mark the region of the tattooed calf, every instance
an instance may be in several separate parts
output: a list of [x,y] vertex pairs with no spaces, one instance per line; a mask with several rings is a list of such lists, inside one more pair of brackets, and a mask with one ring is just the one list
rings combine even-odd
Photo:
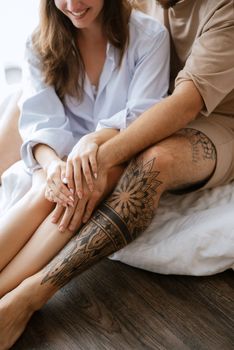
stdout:
[[162,183],[158,180],[159,172],[153,171],[155,159],[145,162],[141,156],[130,163],[121,178],[116,188],[112,194],[96,211],[89,222],[76,234],[66,246],[51,262],[44,270],[45,274],[41,284],[50,283],[60,288],[67,283],[72,278],[80,273],[101,259],[122,248],[134,239],[147,228],[153,218],[156,204],[157,194],[157,189]]

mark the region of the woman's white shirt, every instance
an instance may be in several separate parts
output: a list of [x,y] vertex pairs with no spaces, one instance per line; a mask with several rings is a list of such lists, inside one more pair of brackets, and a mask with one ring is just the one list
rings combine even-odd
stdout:
[[84,86],[84,96],[81,102],[70,96],[66,96],[63,104],[52,86],[46,86],[43,82],[40,69],[40,63],[32,48],[31,41],[28,42],[26,52],[25,76],[26,76],[23,96],[20,102],[21,114],[19,126],[20,132],[23,139],[23,145],[21,151],[22,158],[30,171],[40,167],[32,154],[32,148],[39,143],[48,144],[61,158],[68,155],[80,138],[86,134],[102,128],[113,128],[121,130],[125,128],[142,113],[167,95],[169,78],[169,36],[166,29],[153,18],[133,9],[129,22],[129,44],[123,57],[121,66],[119,69],[119,51],[108,42],[106,53],[106,58],[96,94],[86,75]]

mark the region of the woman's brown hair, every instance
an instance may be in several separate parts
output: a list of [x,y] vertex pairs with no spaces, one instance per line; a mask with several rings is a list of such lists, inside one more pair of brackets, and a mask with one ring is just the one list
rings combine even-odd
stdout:
[[[84,78],[85,74],[83,61],[76,43],[77,31],[68,17],[63,14],[55,5],[54,0],[41,0],[40,5],[40,18],[39,25],[33,35],[33,46],[36,52],[40,57],[42,73],[46,84],[54,86],[59,97],[63,99],[66,94],[82,99],[83,93]],[[122,58],[128,43],[129,36],[128,21],[131,10],[131,6],[128,0],[104,0],[102,13],[103,23],[103,31],[106,36],[108,41],[114,46],[119,49],[120,55],[120,60],[119,64],[121,64]]]

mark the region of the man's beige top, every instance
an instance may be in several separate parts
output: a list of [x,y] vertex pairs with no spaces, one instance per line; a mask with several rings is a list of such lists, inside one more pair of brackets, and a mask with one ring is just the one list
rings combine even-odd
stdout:
[[186,80],[192,80],[198,89],[204,101],[205,105],[202,114],[207,116],[213,114],[234,117],[234,0],[181,0],[175,6],[164,13],[162,7],[153,0],[137,0],[142,10],[152,15],[165,24],[170,31],[174,45],[171,62],[172,79],[175,80],[175,86]]

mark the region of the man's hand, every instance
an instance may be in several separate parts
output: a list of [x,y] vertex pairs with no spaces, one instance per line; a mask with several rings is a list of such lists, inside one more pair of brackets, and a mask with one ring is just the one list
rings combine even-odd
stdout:
[[105,162],[105,158],[103,156],[102,146],[100,146],[97,153],[98,177],[94,181],[94,189],[91,193],[89,190],[86,182],[83,177],[83,196],[81,200],[76,194],[74,205],[74,207],[68,207],[64,209],[61,205],[57,205],[53,213],[52,222],[57,223],[59,222],[59,231],[64,232],[67,228],[72,231],[77,230],[82,223],[86,223],[91,216],[94,210],[103,199],[113,190],[124,171],[126,164],[121,165],[113,167],[111,167]]
[[86,182],[83,178],[83,195],[81,200],[77,195],[75,197],[74,206],[68,206],[65,208],[58,203],[53,213],[52,220],[53,223],[59,223],[59,231],[64,232],[67,228],[71,231],[77,230],[82,223],[86,223],[89,219],[97,205],[104,199],[108,192],[108,173],[103,169],[100,174],[100,175],[94,182],[94,189],[91,193],[89,190]]

